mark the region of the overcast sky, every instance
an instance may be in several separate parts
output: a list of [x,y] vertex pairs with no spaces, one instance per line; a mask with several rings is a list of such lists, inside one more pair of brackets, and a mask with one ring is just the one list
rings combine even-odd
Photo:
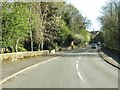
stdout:
[[90,29],[88,30],[94,30],[92,29],[96,30],[99,30],[100,28],[100,23],[96,20],[98,16],[100,16],[101,15],[100,10],[101,12],[101,7],[105,5],[105,2],[109,1],[107,0],[70,0],[66,1],[68,2],[75,6],[80,12],[80,14],[81,12],[83,16],[85,16],[90,20],[91,20],[92,25]]

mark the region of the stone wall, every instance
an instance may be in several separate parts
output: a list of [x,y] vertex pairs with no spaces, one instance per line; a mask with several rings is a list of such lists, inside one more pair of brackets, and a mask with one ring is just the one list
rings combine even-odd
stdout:
[[25,58],[30,57],[42,55],[48,55],[49,53],[49,51],[47,50],[43,50],[45,51],[38,51],[26,52],[22,52],[12,53],[0,54],[0,62],[4,61],[2,62],[6,61],[10,61],[11,62],[16,60]]

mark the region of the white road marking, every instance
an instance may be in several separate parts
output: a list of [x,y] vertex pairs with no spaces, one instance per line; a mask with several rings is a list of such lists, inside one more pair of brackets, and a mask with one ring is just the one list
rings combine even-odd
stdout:
[[91,54],[95,55],[99,53],[95,52],[90,52],[92,53],[88,52],[83,52],[79,53],[57,53],[59,56],[59,54],[66,55],[72,55],[70,54],[75,55],[85,55],[83,54],[90,55],[88,54],[93,55]]
[[76,64],[76,69],[78,69],[78,64]]
[[28,70],[41,64],[46,63],[55,59],[59,58],[60,57],[55,57],[53,58],[52,58],[46,61],[41,62],[31,66],[19,71],[19,72],[16,73],[6,78],[1,81],[0,82],[0,86],[3,82],[4,83],[14,77],[22,73],[23,72]]
[[77,63],[78,65],[78,60]]
[[80,79],[84,82],[85,82],[85,81],[81,75],[80,72],[77,72],[78,75]]
[[[78,59],[76,63],[76,68],[78,76],[84,83],[85,81],[81,75],[78,68]],[[80,59],[80,58],[81,57],[77,58]]]

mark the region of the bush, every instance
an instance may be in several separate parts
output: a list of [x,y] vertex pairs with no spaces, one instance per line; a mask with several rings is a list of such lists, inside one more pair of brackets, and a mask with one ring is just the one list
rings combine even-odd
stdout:
[[74,41],[74,45],[79,46],[81,43],[82,42],[81,39],[77,38],[75,38]]
[[27,50],[23,47],[18,47],[18,51],[21,52],[26,52]]

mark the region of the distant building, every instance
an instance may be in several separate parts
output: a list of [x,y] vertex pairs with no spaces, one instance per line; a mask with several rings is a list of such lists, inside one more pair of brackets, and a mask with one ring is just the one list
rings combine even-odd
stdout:
[[92,42],[96,43],[99,42],[103,42],[102,33],[102,31],[92,31],[90,32],[91,34],[91,39],[90,43],[94,43]]

